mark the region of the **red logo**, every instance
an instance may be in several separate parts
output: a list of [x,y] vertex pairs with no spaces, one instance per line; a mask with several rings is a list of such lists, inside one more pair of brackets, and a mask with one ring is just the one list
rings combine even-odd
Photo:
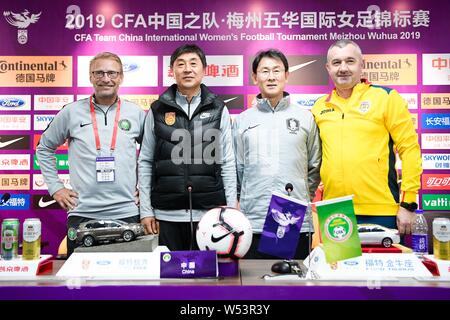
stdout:
[[422,189],[425,190],[450,190],[450,174],[423,174],[422,177]]

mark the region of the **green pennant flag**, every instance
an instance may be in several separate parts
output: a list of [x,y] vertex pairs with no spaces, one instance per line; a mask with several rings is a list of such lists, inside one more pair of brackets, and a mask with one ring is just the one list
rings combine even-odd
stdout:
[[362,255],[361,245],[357,229],[357,223],[352,200],[353,195],[326,200],[315,203],[317,209],[320,231],[322,239],[324,252],[328,263],[332,263]]

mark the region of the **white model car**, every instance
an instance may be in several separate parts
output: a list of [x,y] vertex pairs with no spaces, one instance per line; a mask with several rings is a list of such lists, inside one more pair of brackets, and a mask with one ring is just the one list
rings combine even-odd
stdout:
[[367,245],[381,245],[386,248],[391,247],[393,243],[400,243],[400,237],[397,229],[391,229],[375,224],[358,224],[358,231],[361,243]]

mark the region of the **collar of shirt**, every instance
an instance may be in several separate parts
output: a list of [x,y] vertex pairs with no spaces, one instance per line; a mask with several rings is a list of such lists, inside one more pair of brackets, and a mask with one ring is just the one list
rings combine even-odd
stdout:
[[177,90],[175,99],[177,104],[178,104],[189,117],[190,120],[192,118],[191,117],[197,108],[200,104],[201,100],[201,90],[199,90],[197,94],[193,96],[190,103],[189,103],[186,95],[184,95]]
[[270,103],[270,101],[266,98],[262,98],[261,94],[258,94],[255,99],[253,103],[257,106],[259,110],[267,112],[276,112],[281,111],[287,108],[290,104],[290,97],[288,93],[284,91],[283,96],[283,97],[273,109]]

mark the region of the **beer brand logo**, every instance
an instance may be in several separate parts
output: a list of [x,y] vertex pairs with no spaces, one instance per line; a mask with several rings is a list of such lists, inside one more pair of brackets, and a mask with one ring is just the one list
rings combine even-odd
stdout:
[[166,112],[165,115],[165,123],[170,126],[174,125],[176,120],[176,113],[174,112]]
[[19,28],[17,37],[18,39],[18,43],[22,44],[26,44],[28,40],[28,36],[26,28],[27,28],[32,24],[36,23],[39,19],[42,12],[37,13],[30,16],[30,12],[26,9],[21,13],[15,13],[11,11],[4,11],[3,14],[7,22],[13,26]]
[[325,222],[325,231],[326,235],[330,240],[338,242],[343,242],[350,238],[353,232],[353,224],[349,217],[341,213],[337,213],[330,216]]

